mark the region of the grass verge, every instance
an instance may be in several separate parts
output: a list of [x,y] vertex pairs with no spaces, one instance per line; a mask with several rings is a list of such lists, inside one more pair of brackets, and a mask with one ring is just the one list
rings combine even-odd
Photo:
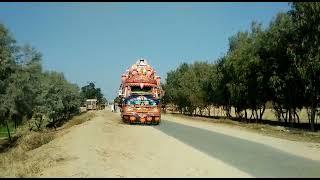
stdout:
[[[60,131],[55,131],[51,129],[47,129],[40,132],[34,132],[28,130],[27,126],[23,126],[19,128],[18,127],[17,132],[13,138],[13,142],[5,147],[0,154],[0,177],[33,177],[37,175],[44,168],[50,166],[50,164],[54,163],[54,159],[49,158],[50,153],[48,154],[39,154],[32,151],[46,144],[55,139]],[[67,129],[75,125],[77,125],[92,119],[96,114],[89,112],[87,113],[83,113],[77,116],[75,116],[63,125],[61,129]],[[6,145],[7,141],[2,140],[1,145]]]
[[[8,136],[7,127],[5,125],[1,124],[0,127],[0,138],[7,138]],[[16,132],[15,127],[14,129],[14,125],[12,122],[10,123],[9,124],[10,135],[14,135]]]

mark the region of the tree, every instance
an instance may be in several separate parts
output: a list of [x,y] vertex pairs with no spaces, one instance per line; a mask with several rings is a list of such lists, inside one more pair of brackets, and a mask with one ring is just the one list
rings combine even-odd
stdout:
[[185,83],[182,79],[184,75],[187,71],[189,69],[189,65],[185,63],[184,63],[180,65],[176,70],[168,72],[167,74],[165,90],[168,101],[173,103],[177,106],[180,113],[184,113],[186,110],[187,106],[191,105],[190,104],[189,100],[187,99],[185,91],[185,87],[183,83]]
[[104,97],[102,93],[101,94],[101,89],[99,88],[95,88],[95,84],[92,82],[89,83],[89,84],[82,87],[81,90],[80,95],[81,93],[82,104],[84,104],[85,100],[88,99],[97,99],[98,104],[103,104],[107,101],[103,99],[105,98]]
[[245,118],[247,118],[247,109],[251,109],[252,114],[250,118],[254,116],[257,121],[261,120],[265,109],[265,104],[267,100],[267,95],[265,94],[266,82],[265,74],[263,72],[263,67],[262,60],[259,55],[259,49],[261,45],[260,39],[264,32],[263,31],[260,24],[253,22],[251,28],[251,32],[239,32],[234,36],[229,39],[229,50],[225,58],[224,67],[229,76],[229,80],[226,85],[230,94],[230,101],[231,105],[235,107],[235,112],[238,117],[242,117],[242,111],[245,111]]
[[289,12],[292,17],[294,26],[295,38],[296,43],[292,45],[292,53],[295,59],[302,67],[299,69],[305,84],[305,104],[310,111],[310,116],[309,120],[311,125],[310,127],[312,131],[315,131],[315,127],[314,125],[315,121],[316,109],[319,105],[320,95],[320,33],[320,2],[295,2],[291,4],[293,9]]
[[41,90],[39,85],[40,77],[42,72],[41,61],[41,54],[34,49],[29,46],[25,46],[19,50],[19,56],[17,59],[17,63],[15,67],[15,71],[8,78],[9,82],[7,85],[7,92],[6,90],[7,100],[11,102],[6,106],[9,110],[12,120],[14,121],[15,127],[21,123],[23,117],[26,116],[28,119],[32,117],[34,108],[36,103],[36,98],[37,94],[39,94]]
[[295,42],[293,38],[295,33],[293,24],[291,16],[285,13],[279,13],[276,17],[270,24],[268,30],[265,35],[263,39],[264,45],[261,49],[260,55],[264,60],[264,66],[269,68],[265,73],[265,74],[269,75],[270,95],[277,116],[279,120],[284,119],[286,124],[288,120],[292,124],[295,119],[300,120],[296,111],[302,108],[303,97],[304,95],[304,86],[299,69],[299,65],[295,59],[292,56],[290,52],[290,48]]
[[[80,95],[78,86],[67,81],[62,73],[52,72],[43,72],[41,62],[42,58],[41,53],[31,46],[29,45],[21,46],[17,46],[14,40],[7,29],[0,23],[0,122],[7,127],[9,139],[12,141],[8,124],[12,119],[16,127],[20,124],[25,123],[21,120],[26,119],[30,126],[30,130],[40,130],[44,127],[56,127],[68,119],[79,111],[80,99]],[[98,97],[103,98],[101,95],[99,97],[100,89],[97,89]]]
[[8,106],[10,103],[11,99],[6,94],[7,89],[10,75],[14,72],[15,68],[15,59],[14,54],[16,51],[17,47],[15,43],[17,43],[3,24],[0,24],[0,118],[1,124],[6,124],[7,129],[9,138],[11,142],[11,140],[10,131],[8,125],[9,118],[10,115]]
[[231,112],[231,95],[229,90],[228,89],[227,85],[231,80],[231,76],[227,69],[226,64],[227,59],[225,55],[217,60],[217,64],[214,72],[217,72],[211,76],[211,79],[212,95],[213,93],[212,100],[215,106],[222,106],[225,111],[226,111],[226,115],[231,118],[230,110]]

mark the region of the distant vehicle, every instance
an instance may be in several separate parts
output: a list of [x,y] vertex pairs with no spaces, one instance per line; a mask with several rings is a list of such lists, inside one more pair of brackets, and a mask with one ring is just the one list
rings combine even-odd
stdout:
[[163,92],[160,85],[160,77],[155,75],[154,69],[148,64],[146,60],[140,59],[127,70],[126,74],[122,74],[121,80],[122,80],[119,91],[119,97],[121,100],[120,104],[121,112],[121,116],[124,122],[135,123],[133,122],[152,124],[159,124],[161,120],[161,108],[160,99]]
[[89,110],[96,110],[97,108],[97,99],[87,99],[86,102],[86,109]]

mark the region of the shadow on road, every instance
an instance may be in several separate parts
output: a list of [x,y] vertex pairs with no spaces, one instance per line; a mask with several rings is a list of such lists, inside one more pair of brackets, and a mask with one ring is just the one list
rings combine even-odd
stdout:
[[[256,177],[320,177],[320,162],[289,154],[266,145],[218,133],[203,129],[172,122],[170,121],[162,120],[161,125],[153,127],[159,130],[166,134],[175,138],[215,158],[219,159],[228,164]],[[184,152],[176,152],[180,154]]]

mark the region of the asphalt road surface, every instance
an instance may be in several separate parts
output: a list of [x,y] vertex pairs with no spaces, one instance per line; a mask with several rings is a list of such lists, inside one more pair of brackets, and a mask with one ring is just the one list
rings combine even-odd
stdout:
[[169,135],[213,157],[221,160],[226,163],[231,165],[256,177],[320,177],[320,162],[289,154],[269,146],[262,144],[215,132],[174,122],[163,120],[161,126],[154,127],[157,129],[168,135]]
[[42,166],[42,171],[36,176],[45,177],[320,177],[320,144],[311,144],[278,139],[241,131],[236,131],[236,127],[228,127],[214,123],[208,123],[195,120],[187,120],[182,117],[177,119],[169,115],[163,115],[161,124],[156,126],[138,125],[130,125],[122,122],[119,113],[107,111],[96,111],[96,117],[82,124],[77,125],[65,130],[54,140],[30,152],[35,159],[41,159],[41,163],[49,161]]

